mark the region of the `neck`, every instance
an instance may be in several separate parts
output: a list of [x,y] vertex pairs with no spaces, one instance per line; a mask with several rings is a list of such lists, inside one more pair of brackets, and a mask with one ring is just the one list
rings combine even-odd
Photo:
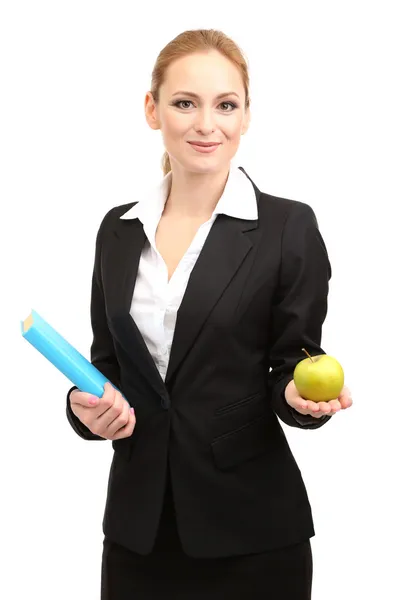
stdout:
[[192,218],[200,218],[209,219],[223,193],[229,173],[229,167],[221,171],[210,173],[196,173],[173,168],[171,186],[164,210],[164,215]]

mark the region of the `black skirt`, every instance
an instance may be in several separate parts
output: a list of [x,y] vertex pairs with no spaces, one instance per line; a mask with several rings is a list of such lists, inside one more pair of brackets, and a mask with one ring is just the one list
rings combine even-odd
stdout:
[[166,499],[155,546],[151,554],[143,556],[133,552],[105,538],[103,544],[101,600],[268,600],[311,600],[313,563],[310,540],[286,548],[249,555],[217,558],[195,558],[188,556],[183,552],[176,525],[170,480],[168,480]]

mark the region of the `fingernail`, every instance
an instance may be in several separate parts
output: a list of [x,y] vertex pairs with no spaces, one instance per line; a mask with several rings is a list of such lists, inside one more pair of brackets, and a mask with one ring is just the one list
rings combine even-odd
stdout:
[[133,414],[134,414],[134,409],[132,406],[130,409],[130,413]]
[[93,405],[97,404],[98,398],[95,396],[91,396],[88,401],[89,403],[89,404]]

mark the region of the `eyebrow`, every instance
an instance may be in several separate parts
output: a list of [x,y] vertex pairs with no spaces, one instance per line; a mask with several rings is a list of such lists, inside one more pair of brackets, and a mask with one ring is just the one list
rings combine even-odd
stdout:
[[[182,90],[177,92],[176,92],[171,96],[173,97],[179,95],[183,95],[192,97],[197,99],[201,98],[198,95],[192,92]],[[232,91],[228,91],[230,92],[225,92],[217,95],[216,98],[217,99],[228,96],[233,95],[239,98],[239,96],[236,92]]]

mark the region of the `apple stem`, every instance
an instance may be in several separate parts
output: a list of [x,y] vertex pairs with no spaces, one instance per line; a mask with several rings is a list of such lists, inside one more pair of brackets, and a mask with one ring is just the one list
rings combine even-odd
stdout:
[[314,362],[312,358],[305,348],[302,348],[302,351],[304,351],[310,359],[313,363]]

